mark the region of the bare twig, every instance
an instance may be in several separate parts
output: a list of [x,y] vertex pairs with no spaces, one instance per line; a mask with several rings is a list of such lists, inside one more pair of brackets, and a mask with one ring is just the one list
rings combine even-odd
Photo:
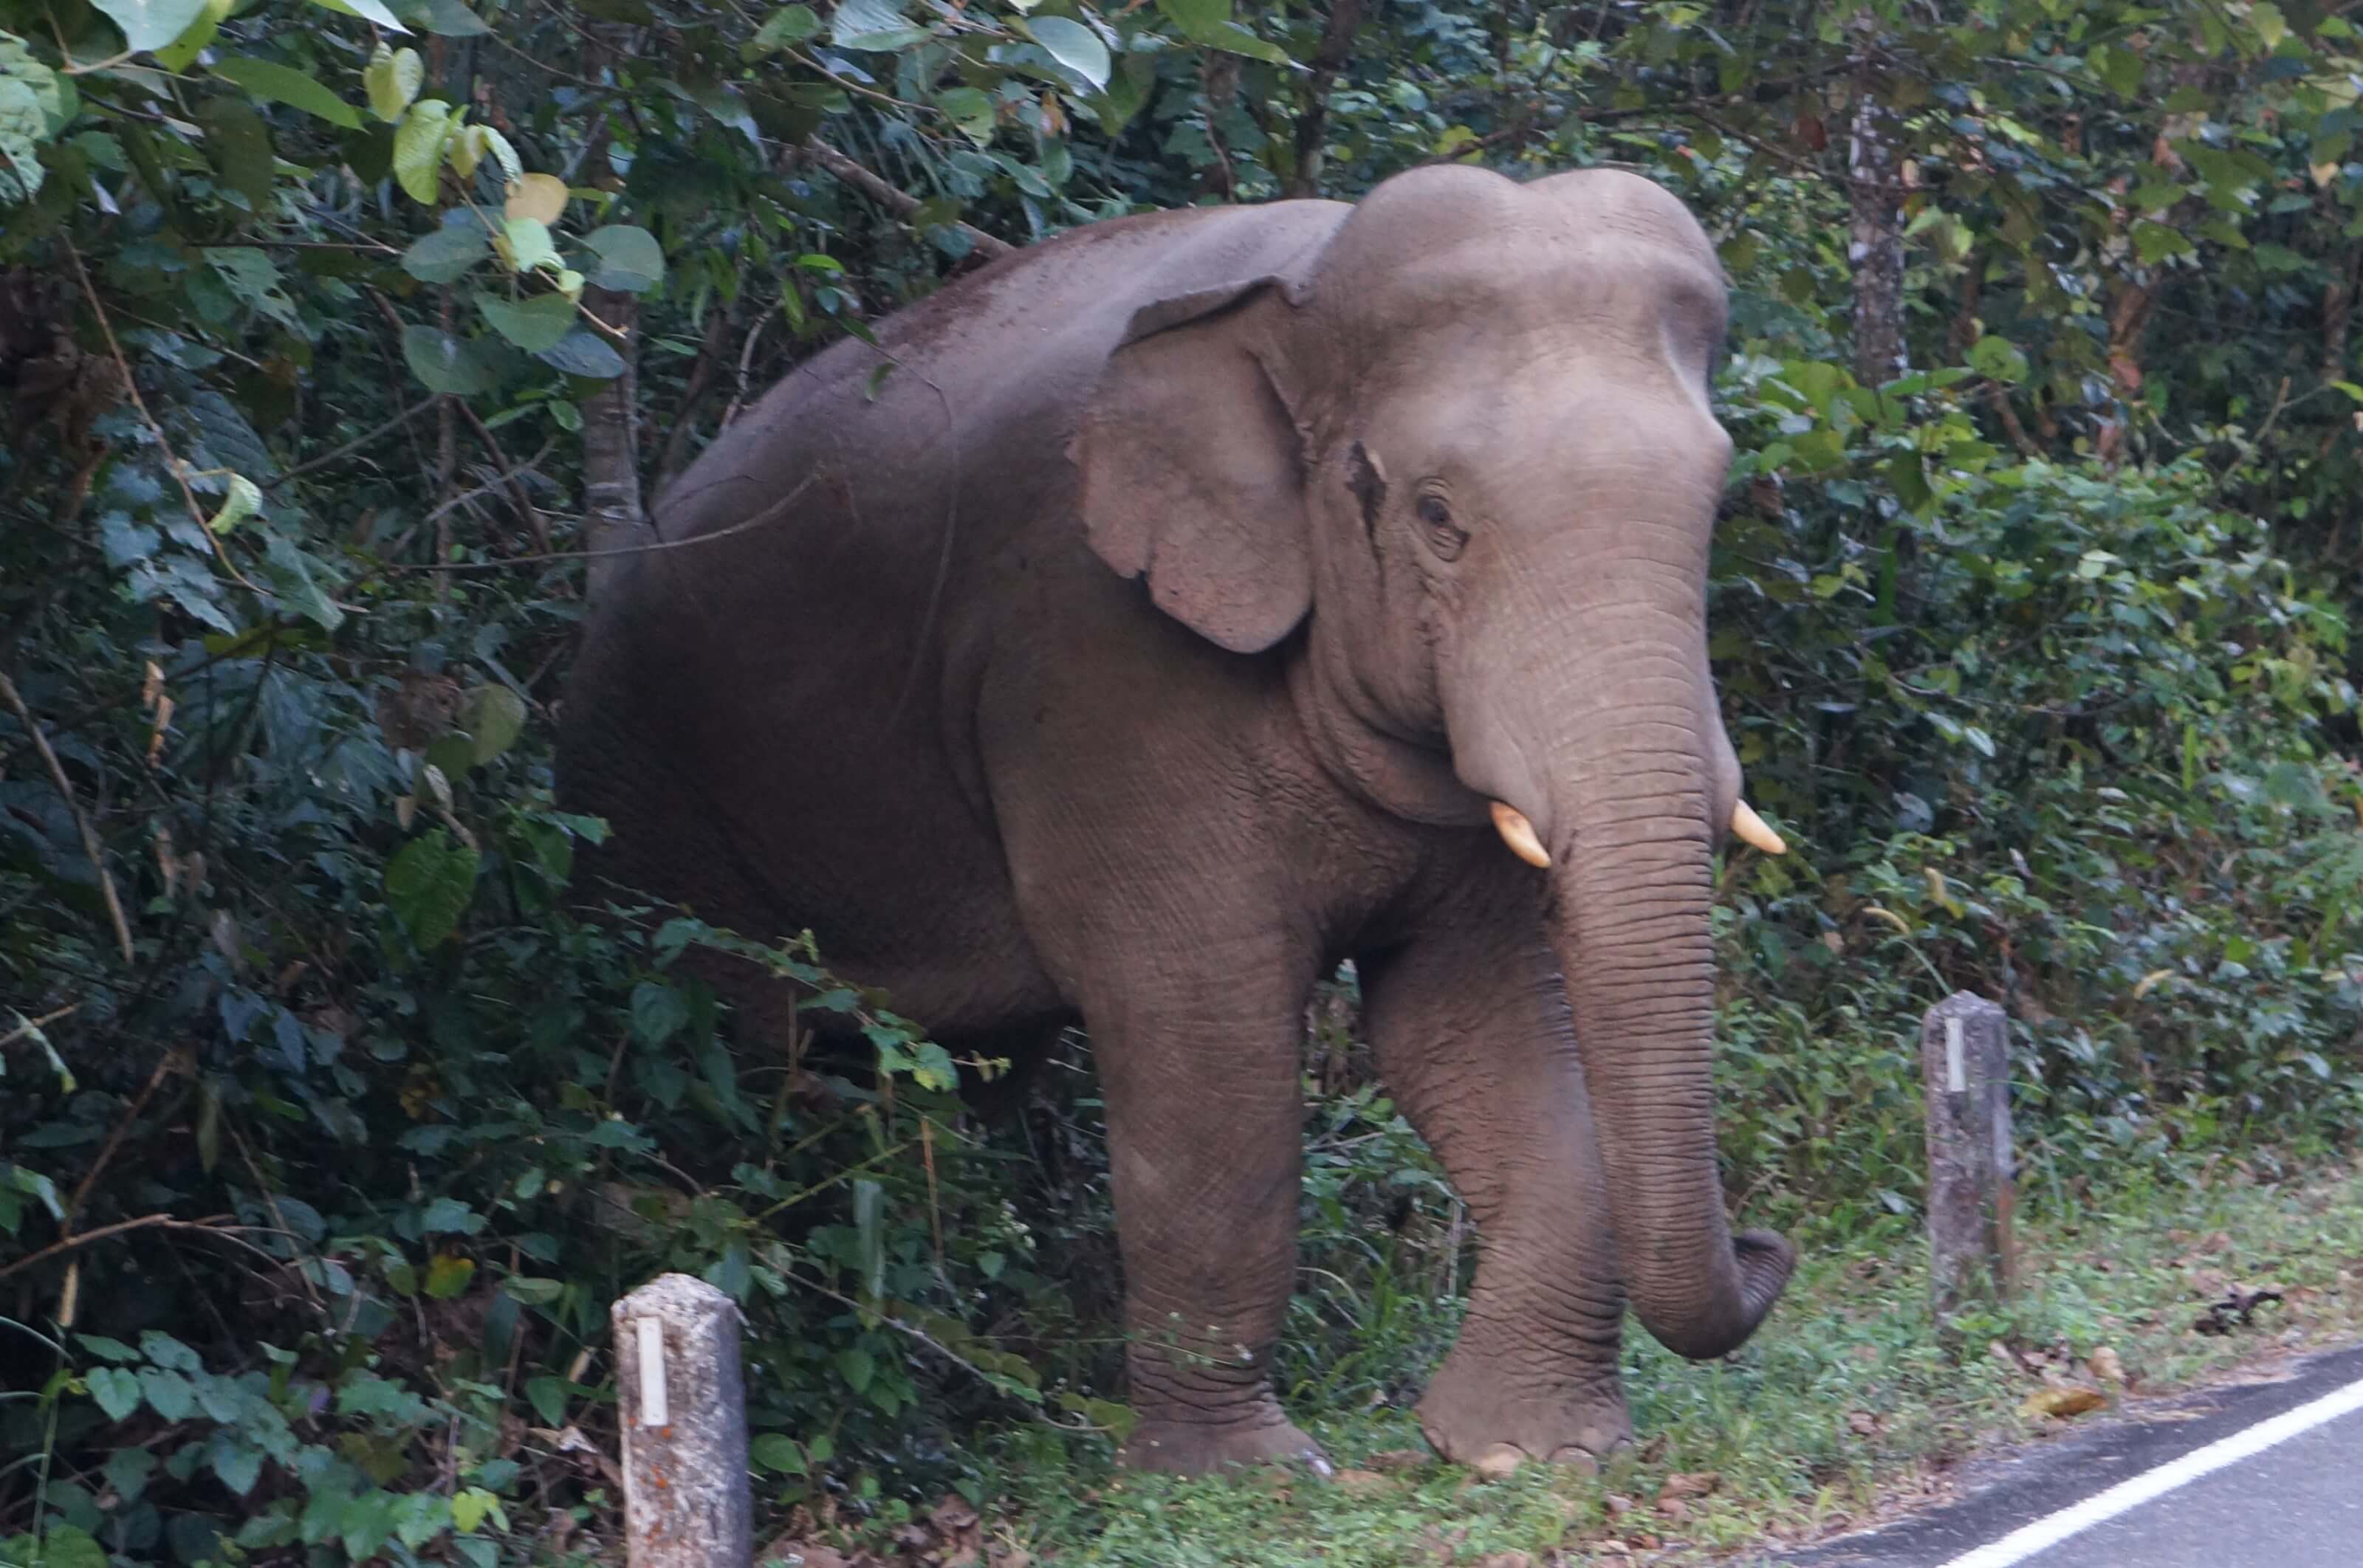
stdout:
[[518,566],[574,559],[592,560],[692,548],[727,539],[777,520],[809,489],[813,481],[808,476],[789,493],[751,517],[715,532],[681,539],[654,541],[645,544],[505,558],[495,561],[422,564],[391,563],[382,569],[390,571],[438,571],[458,573],[501,570]]
[[163,428],[148,407],[114,331],[112,320],[70,237],[61,231],[60,240],[76,274],[85,299],[97,320],[126,391],[152,436],[164,464],[182,491],[189,514],[207,540],[225,569],[242,586],[266,599],[276,597],[249,580],[230,558],[221,541],[206,525],[206,515],[189,481],[189,470],[173,451]]
[[122,905],[94,825],[77,800],[61,763],[11,679],[0,671],[0,700],[14,712],[26,730],[75,823],[83,849],[98,878],[103,900],[118,944],[121,957],[128,964],[134,960],[133,944]]
[[49,1024],[77,1011],[83,1004],[75,1001],[39,1017],[23,1021],[17,1027],[0,1038],[0,1048],[10,1045],[22,1038],[28,1038]]
[[236,1228],[224,1224],[233,1217],[225,1213],[198,1220],[182,1220],[159,1212],[104,1226],[66,1238],[0,1267],[0,1278],[5,1278],[61,1253],[72,1251],[106,1238],[132,1231],[153,1228],[205,1231],[218,1234]]
[[[899,217],[908,221],[923,204],[919,198],[901,190],[835,148],[815,137],[808,137],[803,145],[806,153],[835,177],[856,187]],[[1016,247],[965,222],[951,225],[968,237],[978,252],[995,258],[1011,254]]]
[[[453,399],[472,433],[505,475],[509,500],[541,551],[547,552],[553,547],[546,519],[532,500],[521,479],[536,465],[514,466],[488,426],[464,399]],[[535,463],[549,452],[547,447]]]
[[132,1123],[138,1119],[161,1084],[181,1059],[178,1052],[167,1052],[116,1123],[97,1155],[64,1207],[61,1229],[69,1236],[91,1189],[121,1144]]
[[442,394],[435,394],[399,413],[377,426],[325,454],[308,460],[273,478],[261,487],[267,491],[306,473],[312,472],[338,461],[405,425],[419,414],[436,406]]

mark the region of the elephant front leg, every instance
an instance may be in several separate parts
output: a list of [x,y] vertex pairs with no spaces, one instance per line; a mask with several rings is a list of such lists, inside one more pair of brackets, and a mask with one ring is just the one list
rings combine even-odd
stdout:
[[1624,1297],[1603,1180],[1562,981],[1544,941],[1538,911],[1514,868],[1437,915],[1405,946],[1362,961],[1367,1025],[1386,1085],[1442,1162],[1479,1227],[1480,1258],[1461,1332],[1418,1406],[1423,1430],[1444,1457],[1492,1469],[1530,1459],[1587,1466],[1632,1437],[1618,1367]]
[[1259,984],[1234,973],[1176,977],[1181,953],[1170,948],[1153,956],[1165,974],[1086,1013],[1106,1101],[1112,1182],[1126,1276],[1129,1402],[1137,1419],[1120,1456],[1131,1467],[1194,1474],[1230,1465],[1300,1460],[1326,1472],[1317,1446],[1284,1416],[1270,1386],[1270,1364],[1293,1283],[1301,1149],[1300,1020],[1311,973]]

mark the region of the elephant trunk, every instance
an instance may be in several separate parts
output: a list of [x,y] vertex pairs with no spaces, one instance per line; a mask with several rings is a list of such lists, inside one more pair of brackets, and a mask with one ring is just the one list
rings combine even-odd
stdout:
[[1784,1286],[1794,1260],[1787,1242],[1767,1232],[1730,1233],[1718,1172],[1712,1075],[1713,1027],[1709,801],[1713,796],[1704,759],[1693,749],[1663,744],[1673,725],[1635,715],[1598,738],[1628,778],[1597,784],[1562,810],[1551,920],[1597,1125],[1627,1292],[1636,1316],[1659,1342],[1686,1357],[1711,1358],[1736,1349],[1756,1329]]
[[1714,707],[1694,616],[1653,608],[1602,606],[1590,616],[1594,652],[1575,656],[1543,682],[1543,693],[1478,704],[1460,772],[1465,779],[1529,818],[1539,857],[1508,838],[1525,859],[1549,861],[1551,936],[1563,971],[1596,1124],[1628,1297],[1640,1321],[1667,1347],[1693,1359],[1723,1355],[1746,1342],[1783,1288],[1795,1259],[1789,1243],[1770,1232],[1731,1233],[1717,1169],[1713,1087],[1712,853],[1734,811],[1738,779]]

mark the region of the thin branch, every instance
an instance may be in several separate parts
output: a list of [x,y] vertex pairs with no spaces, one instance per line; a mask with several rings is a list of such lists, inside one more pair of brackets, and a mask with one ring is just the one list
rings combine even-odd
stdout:
[[94,314],[127,392],[151,433],[165,466],[181,490],[190,516],[207,540],[225,569],[242,586],[266,600],[276,597],[248,580],[230,558],[220,539],[207,525],[206,515],[190,485],[187,468],[174,453],[163,428],[148,407],[113,328],[111,317],[93,284],[79,252],[69,237],[61,232],[60,240],[72,266],[86,301]]
[[534,465],[512,466],[504,449],[486,425],[465,399],[454,399],[460,414],[473,434],[497,465],[508,473],[506,487],[511,502],[540,549],[547,552],[552,545],[546,519],[534,503],[521,479]]
[[0,702],[5,702],[24,726],[77,827],[84,851],[99,879],[102,897],[125,963],[134,962],[134,948],[124,911],[93,823],[79,803],[59,759],[9,676],[0,671]]
[[0,1268],[0,1278],[5,1278],[61,1253],[79,1249],[99,1240],[137,1230],[151,1228],[205,1231],[218,1234],[233,1229],[244,1229],[223,1224],[233,1216],[218,1214],[201,1220],[181,1220],[165,1214],[156,1213],[104,1226],[62,1239]]
[[[866,167],[813,135],[804,140],[804,150],[832,175],[860,190],[902,219],[909,220],[924,204],[918,198],[899,189]],[[969,237],[977,251],[995,259],[1012,253],[1017,248],[963,221],[951,226]]]
[[496,561],[425,564],[392,563],[382,569],[390,571],[421,571],[461,573],[500,570],[524,565],[578,559],[592,560],[690,548],[723,541],[776,520],[787,511],[814,482],[809,476],[798,483],[791,492],[749,519],[712,533],[676,540],[662,540],[638,545],[510,557]]
[[49,1024],[79,1010],[83,1004],[79,1001],[68,1004],[39,1017],[22,1021],[17,1027],[0,1038],[0,1049],[14,1044],[17,1040],[30,1037]]
[[321,456],[309,459],[272,479],[260,487],[267,491],[305,474],[333,464],[407,424],[412,419],[434,407],[443,394],[435,394],[399,413],[381,425]]
[[158,1088],[181,1059],[178,1051],[168,1051],[109,1134],[103,1147],[64,1207],[63,1231],[72,1235],[73,1224],[94,1183],[119,1148],[131,1125],[143,1111]]

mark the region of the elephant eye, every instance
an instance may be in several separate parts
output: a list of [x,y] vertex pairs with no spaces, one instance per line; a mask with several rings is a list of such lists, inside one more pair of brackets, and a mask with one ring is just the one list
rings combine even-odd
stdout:
[[1430,489],[1423,491],[1415,502],[1414,512],[1422,525],[1429,547],[1445,561],[1456,560],[1465,548],[1469,536],[1467,531],[1456,524],[1449,502],[1440,490]]

